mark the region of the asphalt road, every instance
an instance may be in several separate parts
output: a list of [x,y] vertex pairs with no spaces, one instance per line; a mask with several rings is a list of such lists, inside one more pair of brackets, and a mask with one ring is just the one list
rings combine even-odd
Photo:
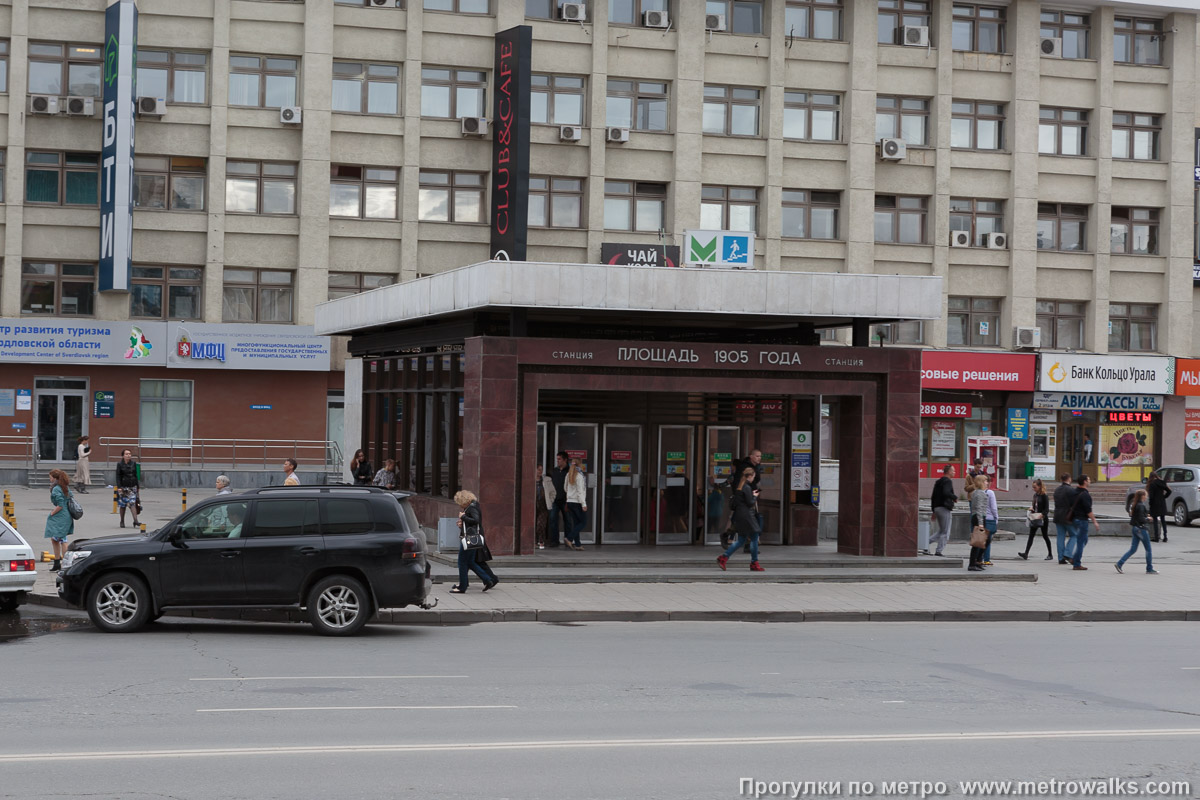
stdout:
[[946,782],[945,796],[962,796],[961,779],[1188,781],[1193,788],[1166,796],[1195,797],[1200,790],[1200,647],[1192,623],[771,624],[699,623],[504,624],[438,628],[373,627],[362,637],[344,640],[315,637],[306,626],[164,620],[135,635],[99,634],[70,613],[26,608],[20,624],[0,624],[1,665],[0,715],[6,743],[0,750],[0,798],[417,798],[734,798],[748,796],[739,780],[840,782],[840,791],[800,795],[851,797],[850,781],[871,781],[879,798],[886,780]]

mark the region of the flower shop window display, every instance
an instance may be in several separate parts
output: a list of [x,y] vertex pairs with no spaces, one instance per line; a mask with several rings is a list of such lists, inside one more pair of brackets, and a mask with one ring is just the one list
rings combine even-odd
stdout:
[[1130,424],[1105,424],[1100,427],[1100,446],[1098,456],[1098,476],[1100,481],[1125,482],[1138,482],[1154,469],[1155,426],[1153,422]]

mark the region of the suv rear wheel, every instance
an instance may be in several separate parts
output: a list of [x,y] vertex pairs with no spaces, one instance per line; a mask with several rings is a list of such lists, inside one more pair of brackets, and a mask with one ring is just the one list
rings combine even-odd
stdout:
[[306,604],[311,624],[319,634],[331,636],[348,636],[358,632],[366,623],[372,611],[370,597],[362,583],[354,578],[343,575],[333,575],[322,579],[315,584],[309,592]]
[[1189,514],[1185,503],[1181,499],[1173,505],[1173,521],[1176,526],[1181,527],[1186,527],[1189,523]]
[[125,572],[114,572],[102,576],[93,583],[88,592],[85,606],[90,619],[95,626],[104,632],[127,632],[135,630],[143,626],[152,613],[150,593],[145,583],[138,576]]

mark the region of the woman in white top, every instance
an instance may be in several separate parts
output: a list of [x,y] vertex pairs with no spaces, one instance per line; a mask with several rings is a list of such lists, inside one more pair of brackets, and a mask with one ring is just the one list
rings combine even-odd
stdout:
[[81,493],[88,493],[87,487],[90,482],[90,446],[88,436],[84,435],[79,438],[77,450],[77,466],[74,477],[77,489]]
[[580,533],[587,522],[587,482],[579,458],[572,458],[565,482],[568,518],[571,522],[565,541],[568,546],[575,550],[584,550],[580,538]]

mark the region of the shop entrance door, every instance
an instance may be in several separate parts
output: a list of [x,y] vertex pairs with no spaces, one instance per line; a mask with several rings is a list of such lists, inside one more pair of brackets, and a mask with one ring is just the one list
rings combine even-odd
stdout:
[[656,482],[652,492],[651,520],[656,534],[656,545],[690,544],[693,527],[693,513],[695,504],[693,500],[694,428],[689,425],[663,425],[658,427],[658,449],[656,465]]
[[641,425],[619,424],[605,424],[604,429],[604,444],[602,452],[604,465],[600,478],[604,486],[604,493],[601,523],[601,543],[612,544],[636,544],[640,542],[642,446],[642,429]]
[[731,511],[729,501],[730,493],[724,490],[724,485],[732,476],[734,464],[740,459],[740,428],[728,426],[709,426],[707,430],[706,457],[707,470],[705,492],[705,526],[704,544],[709,545],[719,545],[723,533],[729,529]]
[[756,427],[745,429],[745,454],[758,449],[762,455],[758,502],[759,512],[762,516],[762,530],[760,544],[782,544],[782,497],[785,473],[783,466],[785,430],[778,427]]
[[85,411],[88,395],[87,379],[48,379],[35,379],[34,399],[35,411],[34,426],[36,430],[38,461],[71,462],[76,460],[78,439],[87,432],[87,415]]
[[1059,424],[1060,471],[1069,471],[1073,480],[1084,473],[1095,480],[1096,476],[1094,468],[1097,456],[1098,426],[1090,422],[1069,422]]
[[580,541],[594,544],[596,540],[596,523],[597,509],[595,504],[596,486],[596,476],[594,470],[601,462],[595,458],[597,451],[598,425],[594,423],[560,423],[556,425],[555,439],[555,452],[566,451],[569,459],[579,459],[587,481],[587,509],[584,525],[580,532]]

